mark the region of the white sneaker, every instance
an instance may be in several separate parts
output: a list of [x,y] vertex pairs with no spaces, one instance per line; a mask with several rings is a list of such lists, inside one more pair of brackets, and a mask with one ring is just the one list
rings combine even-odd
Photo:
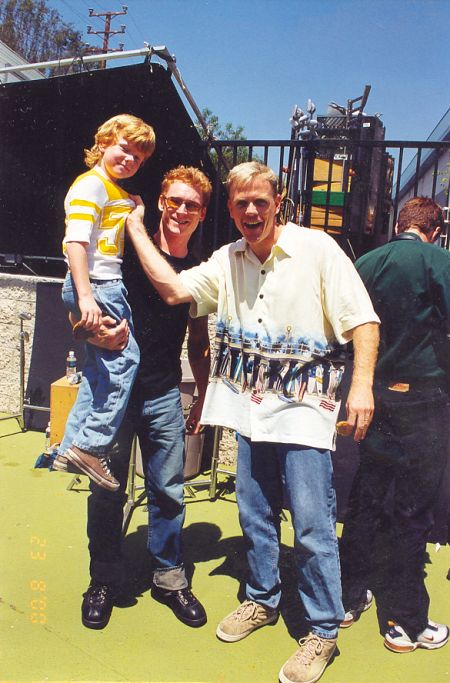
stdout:
[[340,628],[347,628],[351,626],[358,620],[360,616],[363,612],[368,610],[371,606],[373,601],[373,595],[369,588],[366,592],[366,597],[365,601],[361,603],[356,607],[346,612],[344,619],[340,624]]
[[418,648],[429,649],[437,649],[444,646],[447,643],[449,635],[449,630],[447,626],[443,624],[439,624],[432,621],[428,620],[427,628],[418,635],[416,641],[412,641],[401,626],[392,621],[388,622],[389,629],[385,635],[384,645],[393,652],[400,653],[412,652]]

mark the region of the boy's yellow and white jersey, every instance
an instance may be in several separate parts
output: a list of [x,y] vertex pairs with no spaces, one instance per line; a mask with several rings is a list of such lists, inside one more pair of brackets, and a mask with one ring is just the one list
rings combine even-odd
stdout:
[[85,244],[88,257],[89,277],[99,279],[121,278],[121,265],[123,256],[125,223],[127,215],[136,206],[128,193],[111,180],[100,167],[96,167],[77,177],[68,192],[65,199],[66,228],[62,251],[66,251],[65,245],[69,242],[81,242]]

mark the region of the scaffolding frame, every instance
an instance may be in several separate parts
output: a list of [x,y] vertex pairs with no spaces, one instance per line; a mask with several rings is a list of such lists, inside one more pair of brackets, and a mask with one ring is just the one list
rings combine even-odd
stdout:
[[85,69],[88,64],[117,59],[130,59],[144,57],[145,61],[149,62],[153,56],[157,57],[166,62],[168,70],[172,74],[195,114],[204,131],[206,137],[209,141],[213,139],[202,113],[186,85],[176,64],[176,59],[175,55],[171,53],[165,45],[157,46],[152,46],[148,43],[144,43],[145,47],[137,49],[125,51],[121,50],[112,52],[95,54],[81,55],[67,58],[51,60],[37,63],[0,67],[0,81],[3,74],[14,72],[32,70],[38,70],[68,66],[78,66],[81,71]]

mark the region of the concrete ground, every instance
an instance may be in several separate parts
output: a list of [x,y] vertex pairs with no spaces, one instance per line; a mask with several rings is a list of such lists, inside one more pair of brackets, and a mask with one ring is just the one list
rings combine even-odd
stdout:
[[[282,523],[282,570],[284,593],[280,618],[276,624],[263,628],[239,643],[225,644],[215,638],[216,624],[238,604],[238,595],[245,576],[245,561],[236,507],[232,495],[210,502],[204,491],[189,499],[184,536],[186,562],[194,590],[206,607],[209,622],[200,629],[190,629],[177,620],[168,608],[150,598],[146,542],[146,507],[135,509],[123,546],[128,565],[129,597],[121,606],[115,607],[108,628],[97,632],[83,627],[80,620],[80,603],[88,582],[88,557],[85,534],[87,489],[85,477],[79,488],[67,491],[70,475],[33,468],[37,456],[44,449],[44,435],[39,432],[19,432],[15,419],[0,422],[0,506],[2,531],[0,544],[1,628],[0,681],[98,681],[163,683],[276,683],[279,668],[295,649],[301,630],[301,609],[295,591],[292,555],[292,529],[289,520]],[[324,683],[414,683],[450,681],[450,645],[436,652],[420,651],[400,656],[385,650],[378,628],[375,608],[370,609],[353,628],[340,632],[339,652],[322,677]],[[437,621],[450,622],[449,582],[445,579],[450,563],[450,549],[428,546],[427,584],[431,598],[431,617]]]

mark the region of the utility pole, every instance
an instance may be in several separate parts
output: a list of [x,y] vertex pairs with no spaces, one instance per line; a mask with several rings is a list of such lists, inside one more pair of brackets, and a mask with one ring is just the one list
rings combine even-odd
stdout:
[[[98,13],[89,7],[89,17],[104,17],[104,31],[94,31],[91,26],[86,27],[88,35],[94,34],[103,36],[102,54],[106,54],[109,50],[109,36],[117,34],[125,34],[126,25],[121,25],[120,30],[111,30],[111,19],[116,16],[127,14],[128,6],[126,5],[122,5],[122,12],[110,12]],[[99,64],[100,69],[106,69],[106,61],[102,60]],[[123,50],[123,43],[119,43],[119,50]]]

